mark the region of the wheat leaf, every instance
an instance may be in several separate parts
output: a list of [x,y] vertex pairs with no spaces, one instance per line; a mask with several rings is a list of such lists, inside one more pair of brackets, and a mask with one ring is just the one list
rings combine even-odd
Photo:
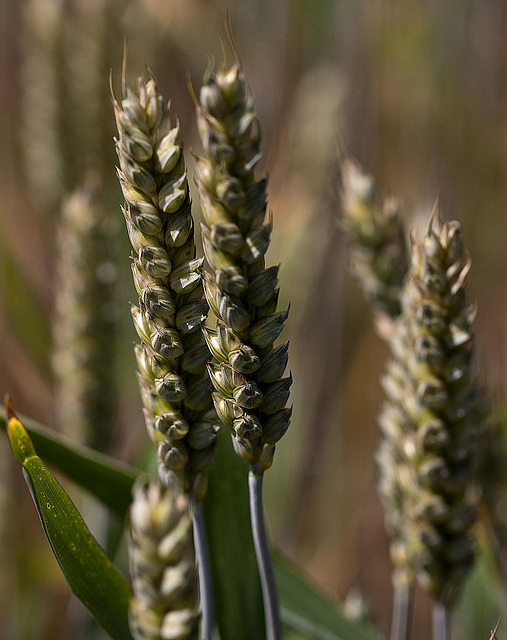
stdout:
[[[57,433],[46,428],[33,421],[22,417],[23,424],[36,449],[45,460],[64,474],[71,480],[93,495],[123,520],[131,499],[131,488],[139,472],[138,470],[87,447],[70,442]],[[0,428],[5,430],[7,423],[5,412],[0,407]]]
[[132,590],[127,582],[109,560],[90,532],[74,504],[66,492],[39,457],[27,432],[10,407],[8,411],[9,417],[7,430],[12,449],[23,468],[23,474],[29,488],[46,535],[56,558],[73,592],[114,640],[132,640],[128,625],[128,605],[132,595]]

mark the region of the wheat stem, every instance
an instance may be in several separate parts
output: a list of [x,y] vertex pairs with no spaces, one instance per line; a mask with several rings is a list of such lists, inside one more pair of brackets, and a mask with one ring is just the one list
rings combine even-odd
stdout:
[[412,590],[409,584],[405,581],[396,580],[394,584],[393,604],[390,640],[407,640],[411,614],[412,594]]
[[281,636],[281,630],[278,597],[273,566],[267,539],[264,516],[262,492],[263,475],[255,475],[256,471],[254,467],[259,465],[250,465],[249,482],[250,508],[252,532],[260,576],[265,614],[266,640],[279,640]]
[[433,607],[432,616],[433,640],[450,640],[450,617],[448,608],[442,602],[436,602]]
[[201,624],[201,640],[212,640],[215,624],[213,585],[211,563],[205,527],[203,507],[202,501],[197,501],[193,496],[190,501],[190,508],[193,526],[194,543],[198,573],[200,596]]

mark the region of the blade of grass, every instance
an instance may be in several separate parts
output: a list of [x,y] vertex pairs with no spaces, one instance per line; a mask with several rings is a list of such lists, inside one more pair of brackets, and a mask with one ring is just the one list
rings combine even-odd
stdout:
[[[131,487],[140,471],[84,446],[72,443],[60,435],[45,428],[34,421],[22,417],[23,423],[37,450],[44,459],[64,474],[71,480],[95,496],[123,520],[131,500]],[[6,430],[7,423],[5,410],[0,408],[0,428]]]
[[[220,452],[215,467],[210,474],[208,495],[204,507],[214,575],[218,622],[222,640],[236,639],[235,630],[243,629],[245,640],[260,640],[265,637],[262,598],[250,526],[248,503],[248,467],[234,454],[228,433],[220,433]],[[85,447],[72,444],[57,434],[31,420],[24,420],[27,430],[40,454],[76,484],[89,491],[122,518],[131,499],[131,487],[139,471]],[[378,640],[378,636],[370,630],[345,619],[334,603],[320,593],[290,564],[275,557],[275,571],[282,608],[283,622],[305,637],[320,640]],[[0,408],[0,428],[6,429],[5,412]]]
[[22,467],[24,476],[49,543],[72,591],[114,640],[132,640],[128,625],[128,605],[133,593],[130,586],[110,561],[91,534],[71,499],[37,454],[33,444],[26,430],[8,405],[9,418],[7,430],[12,449]]

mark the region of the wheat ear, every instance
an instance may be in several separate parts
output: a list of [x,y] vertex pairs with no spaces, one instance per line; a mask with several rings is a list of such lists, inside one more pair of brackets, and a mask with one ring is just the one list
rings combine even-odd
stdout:
[[370,303],[377,314],[392,320],[401,313],[401,293],[408,266],[409,258],[399,200],[390,197],[379,203],[376,197],[374,179],[365,173],[357,162],[347,157],[341,162],[341,221],[350,240],[350,269],[360,284],[365,297]]
[[139,77],[137,96],[124,82],[124,95],[121,104],[113,100],[119,137],[116,144],[120,167],[118,174],[126,203],[124,213],[130,238],[134,251],[132,268],[135,285],[139,295],[139,307],[132,307],[134,323],[141,342],[135,349],[139,370],[139,382],[148,432],[158,448],[159,476],[166,486],[176,481],[190,497],[195,526],[203,620],[203,638],[211,638],[214,626],[213,599],[211,589],[210,564],[201,509],[197,505],[204,497],[207,487],[207,474],[216,456],[216,438],[219,427],[213,409],[210,381],[205,367],[210,355],[200,327],[208,312],[201,281],[202,259],[196,258],[188,184],[178,126],[171,127],[168,108],[158,91],[155,78],[152,74],[148,82]]
[[84,180],[81,186],[63,201],[57,235],[58,255],[56,269],[57,281],[53,327],[53,358],[57,419],[63,430],[77,440],[100,450],[108,450],[113,438],[113,413],[114,385],[111,373],[114,356],[115,321],[116,310],[114,296],[116,269],[113,250],[115,225],[106,213],[101,185],[97,176],[89,174]]
[[160,484],[154,482],[144,485],[139,483],[134,489],[134,498],[130,510],[130,521],[129,562],[133,585],[134,596],[130,604],[129,625],[135,640],[157,640],[161,638],[176,640],[197,640],[199,636],[199,616],[197,612],[198,591],[197,578],[193,561],[192,525],[188,512],[188,501],[182,494],[163,488]]
[[278,311],[277,267],[266,268],[264,256],[269,245],[272,222],[266,219],[266,179],[256,181],[255,168],[260,158],[260,127],[254,110],[252,97],[240,66],[236,64],[229,69],[222,68],[208,77],[200,91],[197,116],[205,157],[196,159],[197,179],[206,224],[202,227],[204,250],[211,272],[205,274],[204,285],[207,299],[217,318],[216,329],[203,328],[207,343],[217,363],[207,366],[215,390],[213,398],[220,420],[231,431],[235,450],[248,463],[250,470],[251,515],[265,603],[268,639],[278,638],[280,630],[277,599],[262,513],[262,475],[272,464],[276,444],[289,427],[291,409],[285,407],[293,377],[282,377],[287,363],[287,344],[274,348],[275,341],[282,331],[289,311]]
[[378,456],[381,473],[380,491],[385,505],[388,527],[393,537],[391,549],[395,568],[395,580],[410,581],[415,577],[435,599],[435,630],[441,638],[447,637],[449,611],[459,586],[472,566],[474,559],[474,542],[471,532],[474,516],[474,505],[470,494],[478,440],[482,432],[483,415],[479,392],[471,373],[472,344],[471,325],[476,309],[467,302],[465,288],[470,262],[463,246],[459,224],[455,222],[442,223],[436,207],[423,242],[413,242],[410,274],[402,298],[402,313],[396,323],[391,340],[393,357],[383,382],[388,399],[380,419],[384,437]]

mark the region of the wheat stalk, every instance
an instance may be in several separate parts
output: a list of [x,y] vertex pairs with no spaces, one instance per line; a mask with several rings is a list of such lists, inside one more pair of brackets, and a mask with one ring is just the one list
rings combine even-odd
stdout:
[[134,323],[141,342],[135,349],[139,370],[138,377],[148,432],[158,449],[159,475],[166,487],[175,480],[190,497],[196,540],[203,618],[203,638],[212,638],[214,623],[209,557],[200,503],[206,494],[208,472],[215,458],[218,427],[211,399],[211,386],[205,367],[210,355],[200,328],[209,312],[201,284],[202,259],[196,257],[187,175],[179,135],[179,125],[171,126],[168,108],[158,91],[155,78],[151,73],[148,82],[139,77],[137,95],[124,83],[122,102],[113,101],[119,137],[116,144],[120,167],[118,175],[126,203],[124,214],[130,239],[134,250],[132,268],[136,288],[139,295],[139,306],[132,308]]
[[192,492],[199,501],[206,492],[207,474],[215,456],[217,426],[213,419],[209,380],[206,371],[206,363],[210,356],[200,328],[207,315],[207,304],[202,294],[201,273],[202,259],[196,259],[188,184],[179,135],[179,125],[171,126],[168,110],[152,76],[147,83],[140,77],[138,81],[139,96],[126,86],[121,104],[113,100],[119,136],[116,144],[120,167],[118,175],[126,203],[124,213],[131,242],[134,249],[132,268],[135,285],[139,295],[139,306],[131,308],[135,326],[142,343],[136,347],[140,386],[148,432],[158,447],[160,476],[166,485],[174,475],[186,492]]
[[216,410],[222,423],[231,431],[235,450],[249,465],[252,526],[263,589],[268,639],[279,638],[280,628],[276,590],[263,519],[262,496],[262,475],[272,464],[276,444],[289,428],[291,409],[285,407],[293,377],[282,377],[287,363],[287,344],[275,348],[274,344],[284,327],[289,311],[278,311],[277,267],[266,268],[264,255],[268,249],[272,223],[270,218],[266,223],[266,179],[256,181],[255,168],[260,158],[260,127],[255,114],[252,97],[240,66],[236,64],[228,69],[223,68],[209,75],[200,91],[197,117],[205,158],[196,158],[197,180],[206,223],[202,228],[204,250],[211,272],[205,274],[204,285],[207,299],[217,318],[216,329],[203,328],[209,347],[217,362],[207,365],[215,391],[213,395]]
[[62,162],[60,142],[61,124],[60,98],[61,68],[61,52],[63,29],[63,0],[31,0],[24,5],[23,38],[22,44],[23,50],[23,149],[26,174],[30,196],[37,207],[49,214],[58,203],[64,186],[65,170]]

